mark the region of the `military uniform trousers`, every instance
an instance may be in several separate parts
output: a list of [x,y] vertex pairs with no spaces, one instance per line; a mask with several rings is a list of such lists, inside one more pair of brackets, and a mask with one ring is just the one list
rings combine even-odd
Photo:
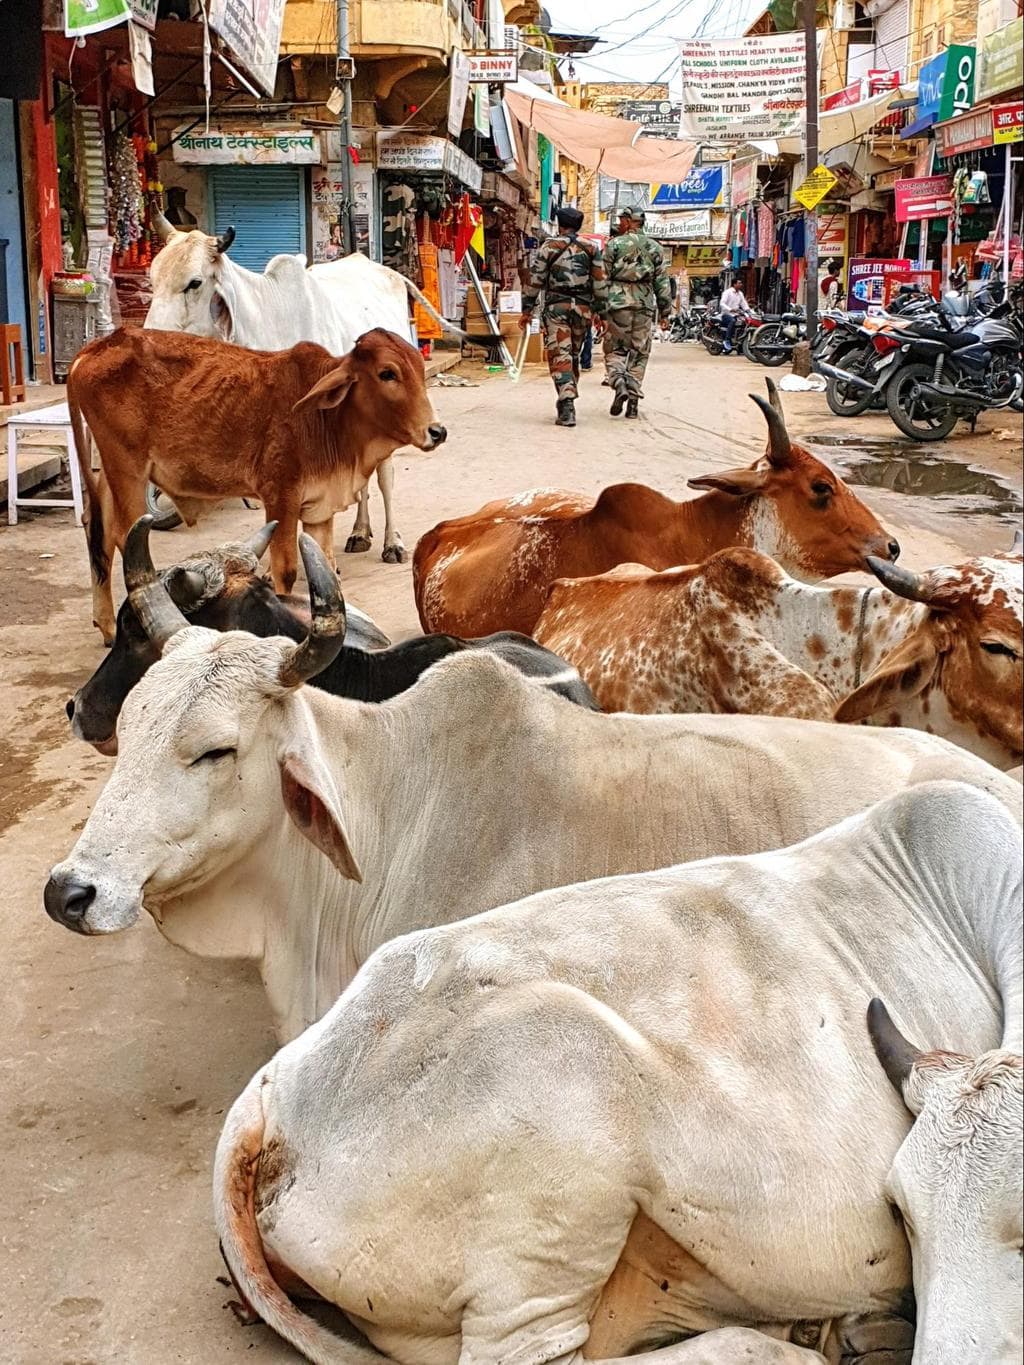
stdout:
[[653,315],[644,309],[627,308],[609,311],[607,318],[607,343],[606,358],[609,383],[613,388],[623,380],[629,397],[642,397],[641,388],[652,345]]
[[557,399],[576,399],[581,349],[588,329],[592,323],[592,313],[589,303],[553,301],[543,309],[544,342],[549,370],[555,386]]

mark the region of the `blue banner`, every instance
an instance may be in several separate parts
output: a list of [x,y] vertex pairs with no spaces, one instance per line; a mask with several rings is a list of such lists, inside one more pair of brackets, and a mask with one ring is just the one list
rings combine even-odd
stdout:
[[651,207],[719,207],[723,201],[723,190],[724,170],[722,165],[693,167],[684,182],[677,184],[656,186],[651,201]]

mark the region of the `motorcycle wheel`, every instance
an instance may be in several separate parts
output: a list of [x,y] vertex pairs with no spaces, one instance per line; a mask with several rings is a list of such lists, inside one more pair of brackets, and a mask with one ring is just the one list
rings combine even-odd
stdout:
[[712,355],[721,355],[724,350],[724,344],[722,338],[709,335],[705,333],[700,338],[708,353]]
[[[773,368],[783,365],[792,358],[792,349],[776,349],[783,343],[781,328],[778,324],[765,324],[748,333],[744,340],[744,353],[749,361],[766,367]],[[771,348],[766,351],[761,344],[761,342]]]
[[887,388],[886,403],[890,417],[902,433],[918,441],[944,440],[952,431],[960,415],[952,404],[919,394],[916,390],[919,383],[933,381],[934,367],[927,364],[915,363],[904,366],[891,380]]
[[[826,400],[831,412],[842,417],[851,417],[859,415],[868,409],[873,400],[872,392],[847,385],[842,381],[829,376],[826,389]],[[863,374],[867,368],[874,353],[873,348],[868,347],[849,351],[839,356],[835,362],[837,366],[857,374]]]
[[153,517],[153,529],[160,531],[168,531],[174,529],[182,524],[182,519],[170,498],[166,495],[154,484],[149,481],[146,488],[146,502],[147,510]]

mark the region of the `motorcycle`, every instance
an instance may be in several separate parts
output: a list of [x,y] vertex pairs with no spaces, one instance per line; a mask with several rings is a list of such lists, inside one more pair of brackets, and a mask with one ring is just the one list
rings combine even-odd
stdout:
[[[722,313],[708,310],[702,323],[700,339],[710,355],[721,355],[725,352],[726,336]],[[739,353],[742,347],[743,340],[749,328],[760,325],[761,320],[756,314],[737,314],[732,341],[732,353]]]
[[707,310],[705,305],[698,304],[686,309],[681,309],[672,319],[667,338],[670,342],[678,344],[688,341],[700,342],[704,317]]
[[807,339],[806,319],[801,309],[784,313],[780,318],[765,319],[759,325],[747,328],[743,338],[742,349],[744,356],[752,362],[767,367],[776,367],[791,360],[794,348],[800,341]]

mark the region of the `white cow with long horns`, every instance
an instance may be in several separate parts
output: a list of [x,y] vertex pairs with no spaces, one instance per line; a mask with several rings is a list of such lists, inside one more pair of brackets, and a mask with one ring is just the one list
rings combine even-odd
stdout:
[[[445,330],[462,333],[439,314],[411,280],[357,252],[338,261],[307,267],[304,255],[275,255],[260,275],[235,263],[227,253],[235,238],[234,227],[214,236],[197,230],[178,231],[159,213],[153,224],[164,245],[150,266],[153,297],[144,325],[148,328],[183,332],[225,340],[254,350],[284,350],[302,341],[314,341],[338,357],[351,351],[359,335],[378,327],[411,338],[407,299],[414,298]],[[406,552],[393,520],[394,467],[390,457],[379,465],[377,475],[385,510],[385,530],[382,557],[386,562],[403,563]],[[347,552],[369,550],[372,537],[366,488],[360,494],[356,522],[345,548]]]

